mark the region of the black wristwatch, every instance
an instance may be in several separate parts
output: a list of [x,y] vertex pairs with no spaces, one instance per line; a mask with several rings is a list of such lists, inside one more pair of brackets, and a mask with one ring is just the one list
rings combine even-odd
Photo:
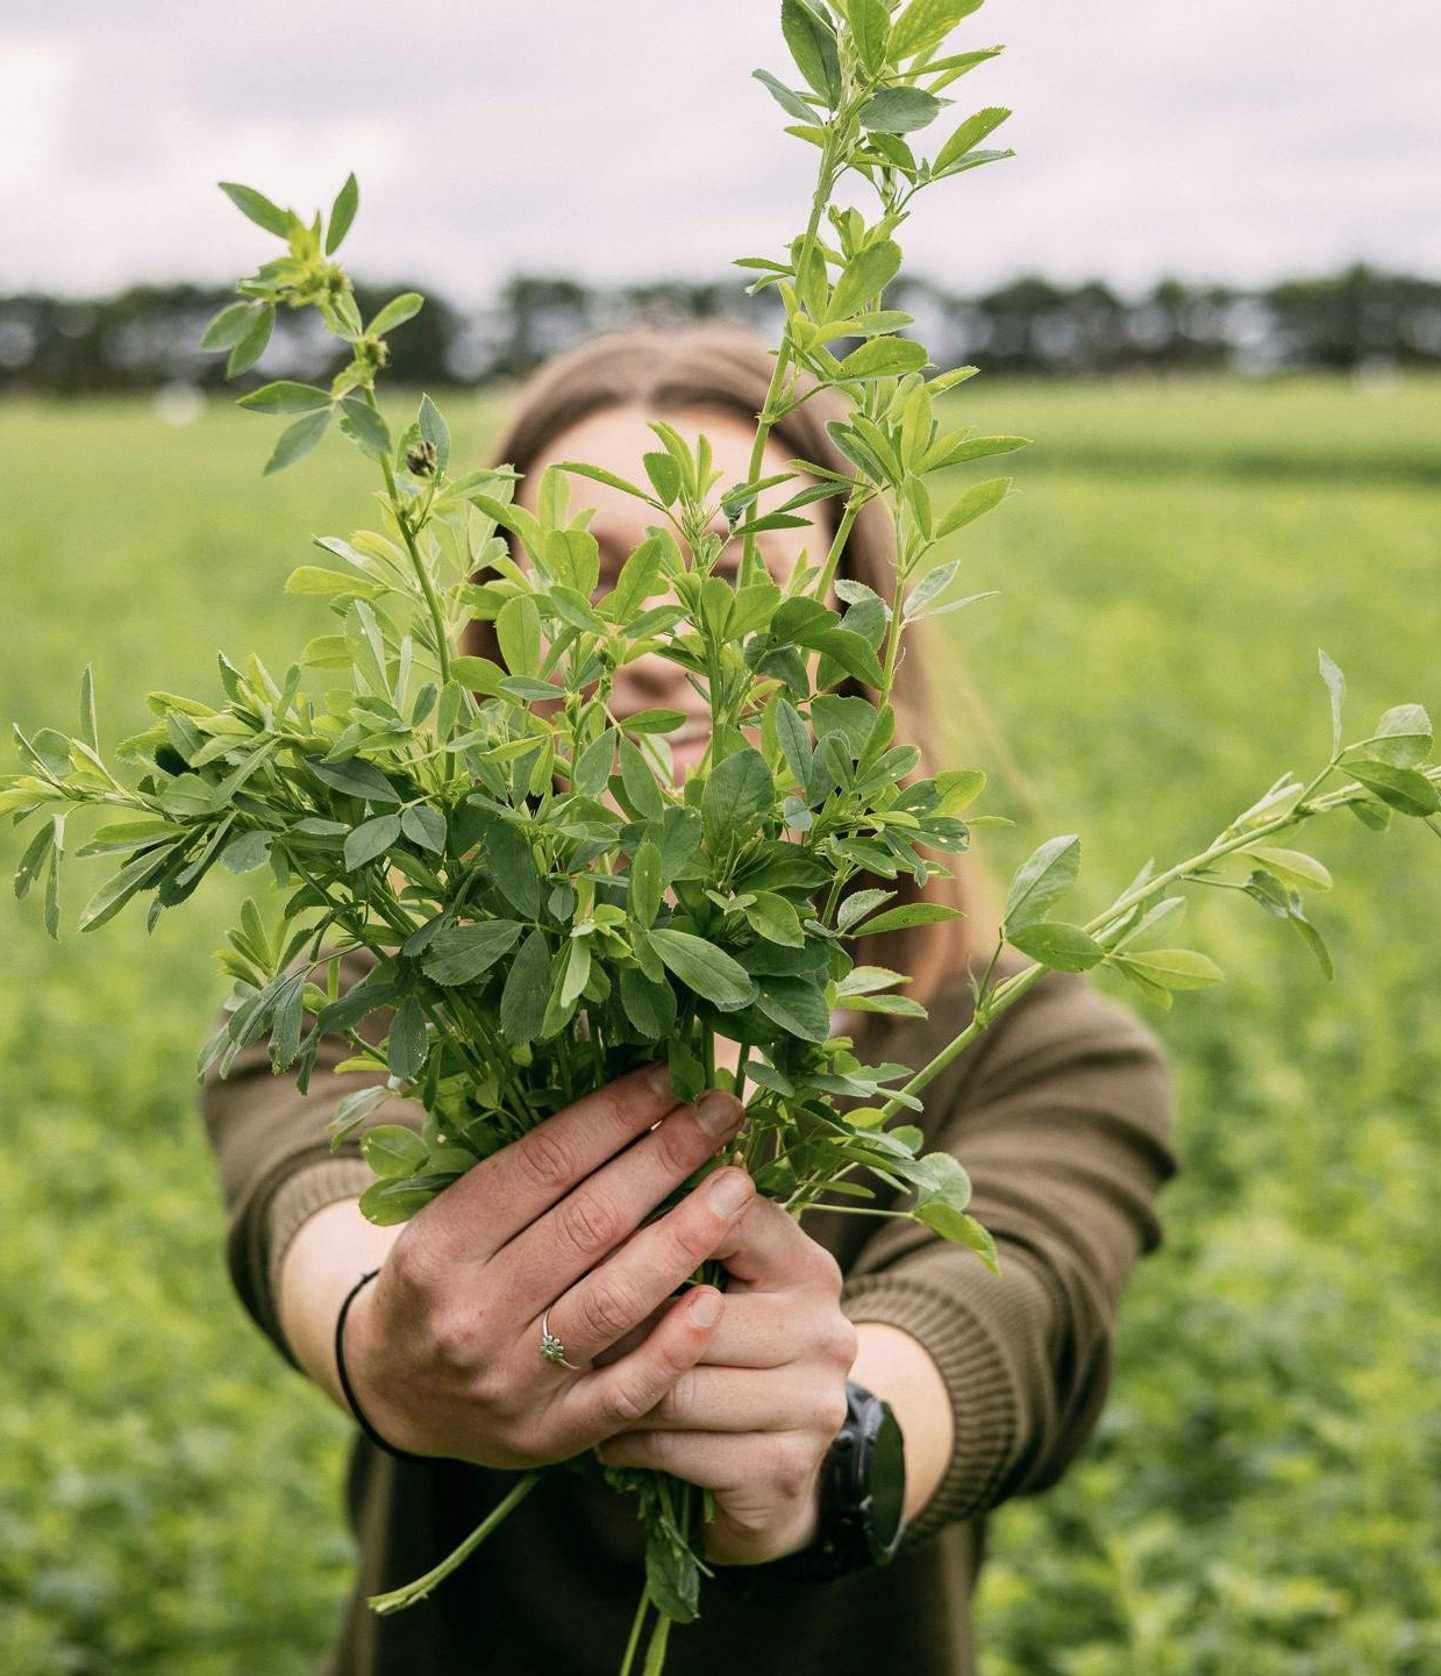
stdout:
[[889,1564],[904,1531],[905,1467],[902,1431],[889,1405],[858,1383],[847,1380],[847,1417],[826,1455],[820,1473],[819,1527],[810,1546],[757,1569],[779,1578],[827,1582],[858,1569]]

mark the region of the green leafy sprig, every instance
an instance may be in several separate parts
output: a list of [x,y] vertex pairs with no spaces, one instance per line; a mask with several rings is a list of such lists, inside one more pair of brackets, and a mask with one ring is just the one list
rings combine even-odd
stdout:
[[[1441,830],[1432,727],[1419,704],[1390,708],[1367,737],[1343,745],[1341,672],[1321,653],[1332,709],[1332,752],[1309,781],[1287,773],[1201,852],[1158,872],[1151,860],[1107,909],[1081,926],[1053,916],[1080,869],[1079,837],[1050,838],[1015,873],[988,968],[972,978],[973,1021],[924,1067],[864,1064],[833,1025],[837,1011],[924,1017],[903,973],[856,961],[858,940],[955,916],[937,901],[901,903],[870,878],[929,886],[968,845],[983,774],[961,769],[917,778],[920,752],[897,736],[891,693],[908,628],[988,597],[956,594],[952,539],[1007,497],[1009,478],[978,482],[937,513],[929,483],[956,465],[1013,453],[1025,439],[943,427],[938,399],[975,374],[971,366],[936,373],[884,293],[902,267],[897,235],[922,188],[1011,155],[983,145],[1009,113],[991,106],[966,116],[927,158],[913,148],[953,102],[943,92],[1001,49],[943,52],[978,0],[783,1],[780,20],[802,87],[755,72],[819,160],[807,227],[778,255],[739,259],[783,299],[784,323],[745,481],[723,485],[708,442],[655,420],[642,485],[578,460],[546,469],[533,513],[515,503],[513,469],[454,470],[448,424],[428,395],[396,436],[374,399],[391,335],[424,305],[406,292],[364,323],[337,254],[359,207],[355,176],[309,224],[245,185],[223,186],[242,213],[286,248],[240,285],[203,337],[239,377],[265,352],[278,308],[313,308],[350,356],[328,387],[276,380],[241,398],[247,410],[288,417],[265,471],[289,469],[335,429],[377,466],[380,527],[315,541],[329,562],[295,569],[286,590],[327,601],[338,622],[276,680],[259,659],[218,659],[220,703],[152,692],[153,726],[116,746],[106,762],[87,667],[78,733],[15,731],[24,771],[0,781],[0,812],[38,820],[15,877],[19,896],[44,876],[45,924],[57,936],[67,813],[81,804],[110,817],[74,854],[114,856],[120,865],[78,917],[87,932],[145,893],[151,928],[213,869],[268,873],[287,894],[275,926],[247,899],[221,960],[235,987],[198,1070],[222,1073],[254,1041],[305,1090],[326,1034],[353,1049],[337,1069],[378,1078],[338,1104],[333,1143],[354,1133],[376,1176],[361,1209],[381,1225],[406,1220],[481,1160],[578,1096],[665,1052],[678,1095],[723,1085],[748,1098],[741,1147],[759,1190],[791,1210],[913,1219],[999,1269],[992,1236],[970,1215],[967,1173],[909,1122],[930,1082],[1047,972],[1109,968],[1156,1005],[1222,976],[1202,953],[1153,944],[1184,912],[1183,884],[1238,890],[1296,929],[1330,977],[1332,961],[1302,901],[1332,884],[1325,866],[1289,843],[1299,827],[1342,806],[1379,831],[1398,813]],[[647,1583],[622,1669],[660,1670],[671,1625],[697,1616],[703,1495],[664,1474],[610,1472],[647,1520]],[[616,672],[653,655],[677,664],[710,705],[711,735],[698,770],[678,783],[667,739],[686,719],[677,711],[616,712]],[[654,518],[605,593],[588,510],[569,509],[577,475],[640,499]],[[805,459],[760,476],[772,427],[820,389],[840,393],[847,416],[829,427],[848,473]],[[777,585],[761,566],[756,540],[828,497],[843,502],[830,549]],[[889,598],[839,573],[859,510],[874,499],[890,514],[898,563]],[[424,1599],[530,1490],[528,1475],[493,1518],[424,1578],[371,1603],[387,1613]],[[454,653],[473,620],[493,623],[500,661]],[[833,201],[848,176],[875,189],[875,219]],[[375,1121],[393,1097],[421,1103],[421,1128]],[[376,957],[364,981],[342,993],[340,961],[356,949]],[[762,514],[760,496],[803,475],[813,481]],[[345,678],[317,699],[301,689],[308,670]],[[740,1044],[736,1073],[717,1070],[716,1037]],[[1005,943],[1033,963],[997,981]],[[378,1012],[390,1017],[379,1045],[361,1027]],[[738,543],[742,560],[733,584],[719,562]]]

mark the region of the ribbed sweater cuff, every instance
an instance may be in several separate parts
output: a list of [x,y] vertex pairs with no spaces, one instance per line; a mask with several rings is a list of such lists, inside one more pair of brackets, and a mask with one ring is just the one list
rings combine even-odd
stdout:
[[305,1220],[330,1204],[358,1196],[377,1178],[364,1160],[352,1156],[303,1161],[270,1196],[262,1217],[259,1242],[259,1271],[254,1277],[262,1321],[273,1323],[276,1344],[292,1363],[294,1359],[280,1326],[279,1285],[281,1269],[287,1250]]
[[1011,1370],[999,1340],[982,1317],[949,1289],[915,1276],[882,1272],[848,1280],[842,1294],[842,1307],[853,1323],[882,1322],[902,1330],[920,1342],[935,1363],[950,1394],[954,1420],[953,1456],[938,1488],[908,1526],[901,1542],[902,1551],[915,1547],[950,1523],[966,1520],[992,1504],[995,1487],[1013,1453],[1020,1407]]

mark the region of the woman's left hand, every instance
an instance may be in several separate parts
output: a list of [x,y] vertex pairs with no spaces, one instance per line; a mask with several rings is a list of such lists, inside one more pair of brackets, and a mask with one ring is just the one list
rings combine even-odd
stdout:
[[730,1273],[721,1319],[699,1364],[680,1377],[662,1403],[597,1448],[603,1464],[660,1469],[715,1492],[716,1516],[705,1528],[706,1556],[720,1564],[759,1564],[807,1546],[816,1531],[819,1468],[847,1413],[845,1383],[857,1353],[857,1332],[839,1308],[842,1275],[834,1258],[776,1203],[757,1197],[737,1220],[727,1241],[715,1252]]

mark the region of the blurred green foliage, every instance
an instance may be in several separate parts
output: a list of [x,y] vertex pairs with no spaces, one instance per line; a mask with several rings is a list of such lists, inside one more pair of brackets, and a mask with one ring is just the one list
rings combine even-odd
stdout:
[[[1288,930],[1229,892],[1194,900],[1185,942],[1216,957],[1231,981],[1149,1019],[1177,1063],[1183,1171],[1161,1201],[1166,1245],[1140,1266],[1122,1309],[1115,1387],[1096,1437],[1059,1487],[997,1514],[977,1610],[988,1676],[1441,1676],[1441,1225],[1432,1206],[1441,1081],[1441,853],[1420,825],[1375,835],[1340,814],[1307,834],[1339,886],[1312,904],[1340,968],[1329,986]],[[51,945],[35,904],[0,895],[0,1056],[7,1096],[0,1188],[3,1452],[0,1456],[0,1669],[17,1676],[309,1671],[333,1632],[352,1557],[338,1512],[347,1426],[256,1334],[227,1286],[214,1172],[196,1111],[192,1059],[226,988],[212,955],[248,881],[216,879],[147,939],[139,914]],[[1441,401],[1424,380],[1368,391],[1343,383],[1011,386],[977,380],[953,401],[956,418],[1038,439],[1018,468],[1018,496],[966,540],[966,573],[1003,594],[949,620],[962,676],[942,697],[955,762],[993,773],[984,806],[1019,823],[986,833],[987,860],[1001,878],[1043,837],[1077,830],[1087,852],[1073,917],[1097,913],[1146,859],[1189,855],[1288,767],[1304,775],[1326,757],[1330,720],[1314,656],[1322,645],[1348,673],[1353,731],[1402,698],[1441,710],[1435,635],[1441,584]],[[328,441],[306,474],[260,482],[266,428],[225,406],[173,428],[144,403],[0,406],[0,544],[8,587],[0,714],[30,727],[72,721],[80,668],[92,660],[107,741],[145,726],[147,687],[210,694],[217,647],[283,668],[306,638],[332,626],[322,605],[279,593],[307,537],[364,524],[365,467],[347,446]],[[495,407],[451,405],[459,458],[494,432]],[[65,924],[106,868],[72,863]],[[0,860],[7,878],[20,846],[4,824]]]

